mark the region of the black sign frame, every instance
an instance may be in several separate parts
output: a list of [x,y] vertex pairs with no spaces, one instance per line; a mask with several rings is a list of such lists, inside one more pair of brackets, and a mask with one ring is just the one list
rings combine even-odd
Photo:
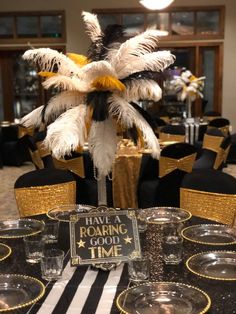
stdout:
[[[72,266],[88,264],[115,263],[129,260],[141,256],[141,251],[138,227],[135,210],[112,210],[104,212],[98,210],[87,213],[82,213],[70,216],[70,240],[71,262]],[[109,243],[102,243],[107,240],[112,241],[109,247]],[[121,233],[115,234],[114,230]],[[101,232],[106,233],[105,235],[101,235]],[[109,253],[112,256],[105,256]],[[92,234],[96,234],[92,238]],[[90,247],[87,246],[89,243]]]

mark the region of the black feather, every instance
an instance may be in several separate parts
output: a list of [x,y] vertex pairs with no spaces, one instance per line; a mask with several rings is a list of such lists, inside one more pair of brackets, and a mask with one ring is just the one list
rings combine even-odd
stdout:
[[101,92],[94,91],[96,92],[92,92],[87,95],[87,102],[86,100],[87,105],[88,105],[92,106],[93,110],[93,112],[92,119],[95,121],[103,121],[108,118],[108,108],[109,104],[108,102],[108,98],[111,94],[111,93],[107,91]]
[[87,56],[89,60],[94,61],[96,61],[103,60],[106,56],[110,45],[119,40],[123,37],[124,33],[123,26],[122,26],[118,24],[110,24],[112,25],[108,25],[104,31],[102,36],[97,39],[96,41],[91,44],[88,50]]
[[99,61],[100,59],[101,49],[102,51],[103,45],[102,36],[100,37],[90,45],[90,46],[87,53],[87,58],[92,61]]
[[140,113],[150,126],[154,131],[157,127],[157,123],[155,121],[148,112],[138,105],[132,102],[130,104]]
[[120,80],[121,82],[125,84],[126,83],[129,81],[134,80],[144,79],[148,79],[156,81],[156,82],[162,80],[163,78],[163,74],[162,72],[146,71],[142,71],[134,73],[129,76],[125,78]]

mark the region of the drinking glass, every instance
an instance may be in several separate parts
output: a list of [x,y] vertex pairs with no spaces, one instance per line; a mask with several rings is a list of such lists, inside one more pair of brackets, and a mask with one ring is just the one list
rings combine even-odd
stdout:
[[140,283],[149,279],[150,273],[150,262],[148,258],[146,257],[139,257],[141,258],[136,258],[129,261],[128,266],[128,268],[129,280],[134,283]]
[[177,235],[167,235],[169,236],[164,236],[162,240],[162,247],[163,259],[166,265],[177,265],[182,261],[183,249],[183,239],[181,236]]
[[59,249],[48,249],[43,251],[43,255],[41,259],[41,268],[42,278],[48,281],[52,281],[57,280],[61,278],[63,267],[64,253],[65,252]]
[[138,229],[140,233],[142,233],[146,231],[147,229],[147,224],[145,210],[141,209],[140,208],[137,212],[137,219]]
[[45,228],[44,226],[43,236],[46,244],[47,243],[56,243],[58,241],[59,227],[59,221],[57,220],[47,220],[49,221],[45,222]]
[[24,237],[23,242],[24,240],[24,243],[26,259],[27,262],[33,264],[40,262],[40,258],[41,259],[44,246],[44,240],[41,234],[40,235],[36,235]]

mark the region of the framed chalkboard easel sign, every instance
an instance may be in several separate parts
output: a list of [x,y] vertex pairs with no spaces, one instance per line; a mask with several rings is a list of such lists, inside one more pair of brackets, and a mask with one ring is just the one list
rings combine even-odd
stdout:
[[[73,266],[86,264],[114,263],[131,259],[141,255],[139,235],[135,211],[131,210],[110,210],[105,207],[99,207],[96,211],[71,215],[70,220],[70,237],[71,259],[71,263]],[[102,209],[106,208],[107,210],[103,211]]]

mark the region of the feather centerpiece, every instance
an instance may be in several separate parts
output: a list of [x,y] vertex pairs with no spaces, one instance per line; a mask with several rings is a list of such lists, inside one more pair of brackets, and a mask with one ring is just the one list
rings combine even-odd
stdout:
[[23,58],[34,63],[44,80],[43,85],[45,89],[56,88],[59,92],[44,106],[36,109],[24,117],[21,122],[25,126],[38,127],[43,121],[47,128],[47,135],[44,143],[56,158],[61,158],[72,153],[79,146],[83,146],[84,142],[88,141],[89,150],[92,156],[94,164],[101,175],[106,176],[111,171],[117,148],[117,139],[116,130],[118,125],[127,130],[132,130],[132,134],[141,138],[152,152],[153,158],[158,158],[160,152],[158,140],[154,134],[151,121],[146,112],[136,104],[140,101],[145,100],[159,101],[163,95],[157,79],[163,71],[174,62],[175,58],[169,51],[158,51],[159,32],[155,30],[148,30],[122,43],[118,41],[123,35],[123,28],[119,25],[109,25],[103,32],[96,15],[88,12],[82,12],[82,17],[85,24],[86,31],[91,41],[87,56],[71,53],[65,55],[49,48],[30,49],[24,53]]
[[203,98],[203,94],[202,93],[204,86],[204,81],[206,77],[204,76],[198,78],[194,76],[191,72],[191,71],[184,69],[181,73],[180,75],[176,75],[170,82],[170,86],[174,89],[177,95],[177,98],[181,101],[186,101],[187,111],[187,118],[192,118],[192,102],[196,100],[197,97]]
[[207,78],[204,76],[198,78],[193,75],[189,70],[183,70],[180,75],[176,75],[171,81],[170,83],[173,87],[177,94],[179,100],[183,101],[188,98],[192,101],[193,101],[198,97],[202,98],[203,96],[202,92],[204,87],[204,80]]

